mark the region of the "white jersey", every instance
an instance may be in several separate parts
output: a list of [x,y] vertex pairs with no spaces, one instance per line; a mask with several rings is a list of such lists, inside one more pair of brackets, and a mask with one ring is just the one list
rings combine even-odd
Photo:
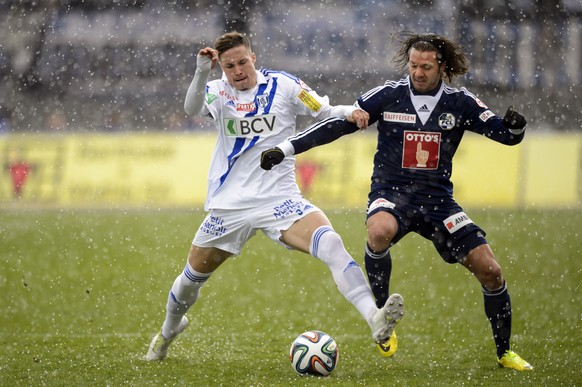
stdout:
[[295,134],[296,126],[296,116],[301,115],[310,115],[319,119],[324,119],[339,112],[329,105],[327,98],[321,97],[298,78],[284,72],[265,70],[257,70],[257,85],[252,90],[240,91],[230,86],[225,76],[207,83],[204,105],[199,115],[212,117],[218,131],[218,136],[208,174],[208,192],[204,210],[217,209],[242,209],[256,206],[267,198],[287,197],[294,194],[300,194],[295,177],[294,156],[289,156],[279,165],[267,172],[260,167],[261,152],[275,146],[291,135]]

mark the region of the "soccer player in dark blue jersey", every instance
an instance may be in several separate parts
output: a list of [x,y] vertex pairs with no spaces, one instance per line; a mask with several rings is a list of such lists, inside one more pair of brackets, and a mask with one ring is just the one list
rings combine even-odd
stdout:
[[[451,179],[453,157],[466,131],[474,132],[506,145],[516,145],[524,138],[526,119],[510,106],[504,117],[499,117],[465,88],[457,89],[446,84],[455,77],[468,73],[468,64],[461,46],[445,37],[434,34],[401,33],[400,38],[401,45],[393,60],[408,71],[408,76],[398,81],[390,81],[363,94],[357,101],[358,113],[353,115],[353,123],[342,119],[331,118],[318,123],[261,154],[261,166],[268,170],[288,156],[304,152],[315,146],[326,144],[342,136],[365,128],[370,124],[377,123],[378,137],[366,221],[368,236],[365,252],[365,268],[378,305],[383,305],[389,295],[389,284],[392,265],[390,248],[410,232],[415,232],[432,242],[444,261],[464,265],[480,282],[484,298],[485,313],[491,324],[500,366],[520,370],[532,370],[531,365],[510,349],[512,309],[507,286],[500,267],[485,237],[486,233],[474,223],[453,198],[453,185]],[[378,347],[384,356],[392,356],[398,347],[394,331],[389,340]]]

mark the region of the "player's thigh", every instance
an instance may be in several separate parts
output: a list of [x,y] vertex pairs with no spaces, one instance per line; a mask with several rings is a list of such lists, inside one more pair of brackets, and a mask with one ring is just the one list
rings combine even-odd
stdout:
[[231,252],[226,251],[213,247],[203,247],[192,245],[191,246],[188,257],[188,262],[193,269],[201,273],[209,273],[214,271],[229,257],[233,255]]
[[309,252],[309,246],[313,232],[319,227],[323,225],[330,225],[330,222],[319,208],[306,199],[299,195],[292,195],[290,196],[274,198],[267,202],[263,202],[261,206],[253,210],[253,216],[251,220],[252,228],[256,230],[260,230],[271,240],[288,249],[295,249],[305,252]]
[[468,217],[456,203],[446,208],[440,208],[439,210],[431,211],[426,215],[430,221],[420,223],[419,229],[419,233],[424,237],[431,240],[439,253],[442,259],[448,263],[464,263],[471,251],[479,246],[486,244],[485,232]]

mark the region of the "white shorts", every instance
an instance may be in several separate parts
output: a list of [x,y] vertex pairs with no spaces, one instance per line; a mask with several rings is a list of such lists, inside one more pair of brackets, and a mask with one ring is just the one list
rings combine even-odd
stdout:
[[214,209],[209,212],[199,228],[191,244],[201,247],[213,247],[239,255],[245,243],[256,234],[257,229],[261,231],[272,240],[289,249],[291,248],[280,241],[281,232],[290,228],[293,223],[311,213],[321,210],[301,196],[293,196],[288,198],[274,200],[270,202],[264,202],[259,206],[251,208],[238,210],[227,209],[229,210]]

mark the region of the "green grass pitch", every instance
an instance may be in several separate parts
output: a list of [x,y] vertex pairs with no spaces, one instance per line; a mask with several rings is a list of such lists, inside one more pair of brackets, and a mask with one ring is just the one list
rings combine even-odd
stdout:
[[[582,385],[582,264],[582,214],[580,210],[540,211],[467,210],[470,217],[487,231],[489,240],[507,279],[514,308],[512,348],[534,366],[533,373],[499,369],[478,283],[462,266],[444,264],[428,241],[411,234],[393,249],[394,265],[391,290],[405,296],[407,314],[397,328],[400,349],[392,359],[381,359],[372,343],[369,329],[352,306],[342,298],[325,266],[311,256],[285,250],[259,234],[247,244],[242,255],[231,260],[218,270],[204,287],[198,303],[188,314],[192,325],[174,342],[165,361],[151,364],[142,360],[151,338],[161,326],[168,289],[184,265],[189,245],[204,213],[184,210],[0,210],[0,386],[119,385],[263,386],[316,385],[351,386],[501,385],[562,386]],[[297,335],[310,328],[325,331],[335,338],[341,351],[337,369],[327,378],[296,376],[289,363],[288,347]],[[361,264],[365,237],[362,211],[332,211],[327,213],[351,254]]]

